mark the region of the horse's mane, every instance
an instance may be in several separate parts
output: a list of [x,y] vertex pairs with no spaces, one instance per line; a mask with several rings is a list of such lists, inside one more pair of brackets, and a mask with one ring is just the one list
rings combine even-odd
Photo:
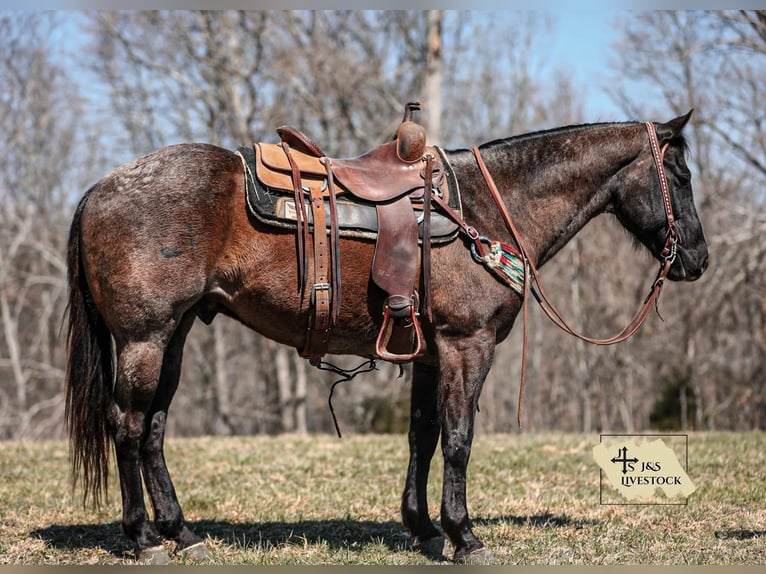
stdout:
[[[607,127],[634,125],[642,123],[636,120],[631,121],[586,123],[574,124],[544,129],[491,140],[478,145],[479,149],[489,151],[517,145],[529,141],[551,136],[562,135]],[[687,140],[682,134],[670,141],[672,145],[680,147],[684,150],[685,156],[689,148]],[[469,150],[463,148],[456,148],[448,151],[456,153]]]
[[605,127],[611,127],[623,125],[629,125],[639,123],[634,121],[628,121],[624,122],[609,122],[589,123],[575,124],[544,129],[492,140],[479,145],[479,149],[485,149],[515,145],[527,141],[555,135],[564,135],[572,133],[578,133],[583,131]]

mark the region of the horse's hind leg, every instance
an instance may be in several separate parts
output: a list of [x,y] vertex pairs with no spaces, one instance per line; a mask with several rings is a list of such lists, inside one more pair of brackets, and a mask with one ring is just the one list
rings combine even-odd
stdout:
[[434,526],[428,513],[427,486],[431,461],[437,445],[440,431],[439,416],[437,409],[439,374],[438,368],[415,363],[413,367],[413,374],[410,411],[410,427],[408,435],[410,457],[401,508],[402,520],[412,539],[413,547],[429,555],[442,555],[444,537]]
[[114,392],[114,403],[110,413],[110,421],[113,428],[116,458],[120,481],[123,512],[122,525],[125,535],[135,543],[137,556],[141,561],[153,563],[169,563],[169,557],[162,546],[162,540],[148,518],[143,495],[141,468],[141,451],[146,440],[149,423],[147,416],[154,400],[159,381],[164,351],[163,337],[148,337],[140,341],[117,341],[117,373]]
[[210,560],[212,557],[199,536],[192,531],[185,522],[169,473],[164,455],[164,440],[168,410],[179,383],[184,343],[195,318],[194,312],[187,312],[172,337],[164,353],[159,385],[148,415],[148,433],[141,450],[141,466],[145,483],[153,506],[156,527],[161,535],[176,542],[176,551],[186,559],[197,562]]

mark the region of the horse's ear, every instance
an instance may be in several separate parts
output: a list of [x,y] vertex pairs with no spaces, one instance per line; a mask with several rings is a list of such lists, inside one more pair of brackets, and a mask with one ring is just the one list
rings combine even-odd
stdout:
[[691,117],[694,110],[692,109],[686,114],[675,118],[665,123],[660,123],[656,124],[656,129],[659,141],[667,141],[679,137],[684,127],[688,122]]

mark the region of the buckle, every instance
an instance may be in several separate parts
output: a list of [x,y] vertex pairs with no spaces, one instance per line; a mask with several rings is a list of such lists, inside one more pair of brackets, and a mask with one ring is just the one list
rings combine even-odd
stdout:
[[[324,192],[328,187],[328,182],[327,177],[324,177],[319,191]],[[312,191],[311,190],[310,186],[302,182],[301,183],[301,187],[306,193],[310,193]]]
[[317,283],[312,286],[310,297],[311,304],[315,304],[316,300],[316,293],[319,291],[327,291],[329,296],[331,297],[331,285],[328,283]]

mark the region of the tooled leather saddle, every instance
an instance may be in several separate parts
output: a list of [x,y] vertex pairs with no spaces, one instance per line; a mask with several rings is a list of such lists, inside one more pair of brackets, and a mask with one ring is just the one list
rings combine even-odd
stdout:
[[[375,249],[371,271],[371,279],[386,295],[375,350],[377,358],[396,363],[408,362],[423,354],[426,346],[419,320],[421,301],[417,289],[418,273],[422,272],[423,285],[422,306],[430,321],[430,244],[449,241],[457,236],[458,226],[430,206],[433,193],[453,209],[461,212],[459,192],[451,168],[439,148],[427,146],[424,128],[412,120],[412,111],[420,108],[418,103],[410,102],[393,139],[355,158],[331,159],[307,136],[295,128],[284,125],[276,130],[281,140],[280,144],[260,143],[238,149],[244,160],[247,185],[247,202],[252,215],[266,224],[296,229],[299,290],[309,290],[311,310],[305,345],[299,352],[316,366],[327,352],[331,330],[339,316],[341,296],[340,236],[375,240]],[[313,278],[307,277],[309,245],[313,245]]]

